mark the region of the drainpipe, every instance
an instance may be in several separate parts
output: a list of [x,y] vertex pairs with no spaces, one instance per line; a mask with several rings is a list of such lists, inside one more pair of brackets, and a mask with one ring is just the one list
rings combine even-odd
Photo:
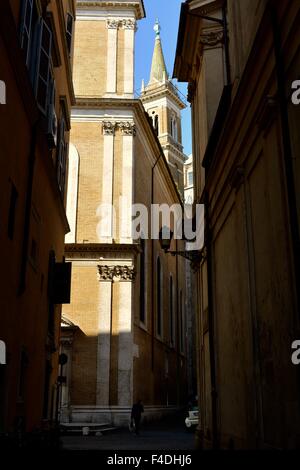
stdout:
[[281,127],[285,170],[286,184],[291,233],[293,254],[294,270],[296,289],[296,311],[299,312],[300,306],[300,245],[299,228],[295,182],[293,168],[293,156],[291,138],[289,124],[289,120],[288,105],[286,96],[285,63],[283,53],[281,33],[276,7],[270,1],[269,7],[274,39],[274,49],[276,64],[277,81],[281,120]]
[[206,223],[205,236],[206,241],[205,243],[207,254],[207,262],[208,296],[208,314],[209,336],[210,362],[211,388],[212,414],[212,441],[213,449],[219,449],[217,406],[217,394],[216,371],[216,362],[214,338],[214,320],[213,297],[213,266],[211,242],[211,235],[209,213],[209,199],[207,191],[205,197],[205,219]]
[[[151,233],[151,268],[152,266],[151,273],[152,271],[151,280],[151,287],[152,299],[151,304],[152,304],[151,327],[151,370],[154,371],[154,343],[155,329],[154,312],[155,308],[154,297],[154,289],[155,281],[154,277],[155,273],[154,262],[154,241]],[[159,161],[163,154],[160,154],[157,158],[154,164],[151,169],[151,230],[152,232],[152,207],[154,203],[154,171]]]
[[[177,388],[177,392],[176,390],[177,398],[177,406],[179,409],[180,405],[180,392],[181,388],[180,379],[180,365],[181,343],[181,336],[183,333],[180,328],[181,322],[180,324],[179,312],[181,315],[183,314],[181,305],[179,305],[180,300],[179,293],[178,270],[178,256],[175,256],[176,260],[176,304],[177,306],[176,310],[177,326],[177,351],[176,370],[177,378],[176,376]],[[176,238],[176,253],[178,250],[178,241]]]

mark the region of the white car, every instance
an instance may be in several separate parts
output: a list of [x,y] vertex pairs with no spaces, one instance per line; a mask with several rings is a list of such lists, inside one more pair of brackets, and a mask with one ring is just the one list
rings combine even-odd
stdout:
[[185,419],[185,423],[186,427],[190,429],[193,425],[194,426],[198,424],[198,408],[194,408],[191,410],[189,410],[189,416]]

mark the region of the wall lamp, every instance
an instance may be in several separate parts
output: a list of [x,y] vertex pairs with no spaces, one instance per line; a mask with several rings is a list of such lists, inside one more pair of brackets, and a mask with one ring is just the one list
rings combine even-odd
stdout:
[[159,240],[161,248],[164,252],[172,255],[173,256],[181,256],[188,260],[195,265],[198,265],[201,261],[203,257],[202,251],[198,250],[179,250],[174,251],[170,250],[171,243],[173,238],[173,232],[168,226],[164,226],[160,229],[159,236]]

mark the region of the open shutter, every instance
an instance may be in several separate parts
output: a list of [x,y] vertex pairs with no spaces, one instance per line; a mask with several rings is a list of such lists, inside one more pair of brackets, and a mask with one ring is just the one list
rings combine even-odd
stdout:
[[20,27],[20,37],[21,47],[24,51],[27,68],[30,64],[30,53],[32,37],[31,31],[32,31],[33,7],[33,0],[23,0],[22,7],[22,11]]
[[66,164],[66,158],[68,147],[66,142],[65,141],[65,132],[66,128],[65,121],[63,115],[60,121],[59,138],[57,158],[57,178],[59,187],[62,195],[64,195],[65,182]]
[[47,113],[48,99],[50,76],[51,53],[52,39],[52,34],[50,29],[44,20],[40,19],[38,26],[36,37],[36,61],[34,69],[34,75],[35,79],[34,84],[34,88],[35,94],[39,108],[45,116]]
[[66,37],[68,49],[68,50],[70,56],[72,43],[73,25],[73,16],[69,13],[67,13],[66,30]]
[[48,101],[48,109],[47,114],[48,124],[47,135],[49,147],[52,148],[56,147],[57,143],[57,118],[55,110],[55,98],[56,92],[55,85],[55,81],[51,75],[49,86]]

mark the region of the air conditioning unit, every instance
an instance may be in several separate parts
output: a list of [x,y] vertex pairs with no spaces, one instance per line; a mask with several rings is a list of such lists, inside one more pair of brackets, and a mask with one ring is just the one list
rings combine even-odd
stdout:
[[53,111],[49,113],[47,134],[48,144],[49,148],[53,149],[57,146],[57,142],[58,124],[57,117],[54,109],[51,110]]

